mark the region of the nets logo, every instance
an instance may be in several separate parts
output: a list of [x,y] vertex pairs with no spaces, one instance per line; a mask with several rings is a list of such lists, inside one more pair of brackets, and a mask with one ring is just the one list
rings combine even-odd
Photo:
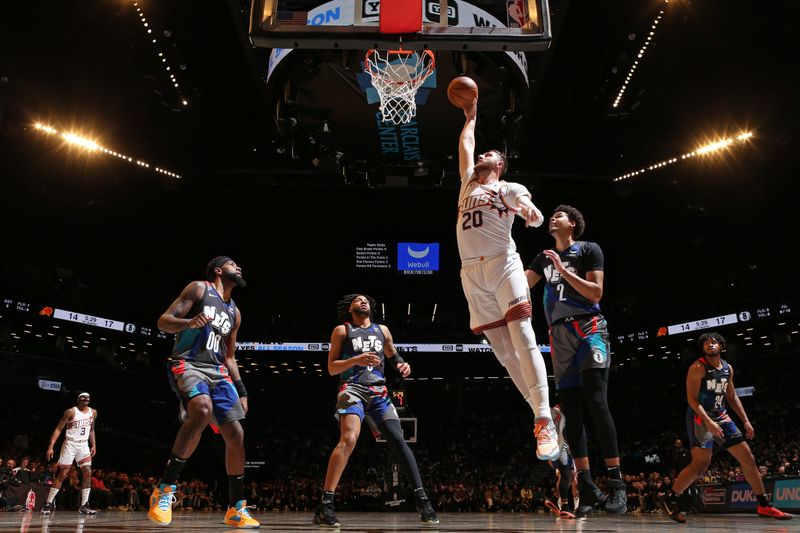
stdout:
[[330,349],[330,344],[328,343],[323,343],[321,346],[321,350],[325,351],[329,351]]
[[456,344],[455,347],[455,351],[459,352],[463,352],[464,350],[464,346],[461,344]]
[[455,350],[453,349],[455,348],[451,345],[442,345],[441,349],[442,349],[443,352],[447,352]]

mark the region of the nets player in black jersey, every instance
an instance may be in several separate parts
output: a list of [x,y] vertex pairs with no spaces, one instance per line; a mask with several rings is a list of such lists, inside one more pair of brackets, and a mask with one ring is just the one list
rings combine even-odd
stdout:
[[391,402],[383,370],[385,359],[389,359],[404,378],[410,375],[411,367],[403,359],[395,348],[391,334],[386,326],[371,322],[376,303],[369,295],[350,294],[343,297],[337,305],[338,316],[344,323],[333,329],[328,357],[328,370],[331,375],[340,375],[340,382],[336,412],[340,428],[340,439],[330,456],[326,474],[321,502],[315,512],[313,522],[323,527],[339,527],[340,523],[335,514],[334,503],[334,493],[360,434],[362,422],[365,418],[375,435],[381,434],[397,458],[406,475],[414,483],[416,504],[423,524],[437,524],[439,520],[424,490],[415,458],[404,439],[397,411]]
[[[627,512],[627,497],[626,488],[621,476],[616,430],[607,402],[610,347],[606,321],[600,311],[599,303],[603,294],[604,260],[602,251],[596,243],[579,240],[585,228],[584,216],[573,206],[558,205],[549,221],[549,233],[555,238],[555,249],[543,250],[531,263],[526,272],[530,288],[544,279],[543,303],[547,321],[550,327],[551,355],[560,404],[566,420],[565,434],[576,464],[580,501],[576,514],[579,518],[591,512],[596,505],[603,505],[607,512],[620,514]],[[609,496],[602,495],[592,481],[589,465],[586,435],[584,424],[584,402],[588,410],[607,469]]]
[[172,519],[171,507],[178,477],[185,463],[197,447],[203,431],[207,425],[223,435],[226,447],[225,459],[229,482],[229,506],[224,519],[226,525],[238,528],[258,528],[260,523],[250,515],[244,496],[245,453],[242,423],[248,408],[247,392],[241,379],[234,351],[237,333],[241,323],[241,314],[232,297],[233,288],[246,286],[241,269],[230,257],[218,256],[209,262],[206,269],[206,281],[194,281],[187,285],[179,296],[159,318],[158,327],[163,331],[176,334],[174,347],[168,362],[170,385],[180,398],[182,425],[175,440],[170,458],[160,482],[151,495],[148,518],[161,525],[168,525]]
[[[686,413],[686,423],[691,446],[692,462],[678,474],[669,492],[660,498],[659,502],[666,515],[673,520],[682,523],[686,522],[686,515],[680,507],[680,495],[692,485],[697,478],[706,472],[711,460],[714,443],[731,453],[739,462],[746,480],[751,486],[758,501],[757,515],[784,520],[794,517],[773,507],[767,498],[763,482],[754,458],[746,439],[752,439],[755,432],[736,393],[733,378],[734,373],[731,365],[720,356],[725,344],[724,338],[716,332],[700,335],[699,344],[703,356],[693,363],[689,369],[686,382],[686,393],[689,406]],[[742,421],[745,433],[743,434],[727,413],[726,404],[730,405]]]

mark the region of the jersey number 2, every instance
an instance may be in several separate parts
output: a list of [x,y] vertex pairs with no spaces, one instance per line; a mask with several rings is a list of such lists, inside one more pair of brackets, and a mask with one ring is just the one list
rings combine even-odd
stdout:
[[559,295],[559,301],[564,301],[567,299],[564,295],[564,285],[563,283],[556,285],[556,289]]
[[463,213],[462,216],[463,220],[462,225],[462,229],[466,230],[472,227],[481,227],[483,222],[482,217],[482,211],[476,210],[474,211],[468,211]]

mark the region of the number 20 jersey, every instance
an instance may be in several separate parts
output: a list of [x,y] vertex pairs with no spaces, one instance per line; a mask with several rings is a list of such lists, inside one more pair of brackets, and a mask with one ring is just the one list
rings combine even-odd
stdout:
[[511,230],[517,210],[516,203],[520,196],[531,196],[529,192],[523,185],[502,181],[489,183],[484,185],[480,184],[473,168],[470,168],[462,178],[458,204],[457,243],[462,265],[478,260],[502,254],[511,254],[516,252],[516,246],[511,236]]
[[190,318],[202,312],[211,319],[204,327],[184,330],[177,334],[170,360],[182,359],[187,361],[217,365],[224,364],[228,350],[228,339],[235,323],[236,313],[236,305],[232,298],[227,304],[209,281],[205,283],[205,290],[202,298],[194,306],[186,316]]

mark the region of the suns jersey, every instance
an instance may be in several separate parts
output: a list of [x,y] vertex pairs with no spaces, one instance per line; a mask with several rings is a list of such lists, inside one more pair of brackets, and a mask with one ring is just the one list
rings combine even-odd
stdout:
[[234,301],[225,302],[210,282],[204,282],[205,288],[203,296],[188,313],[186,317],[193,317],[202,312],[211,319],[203,328],[194,328],[183,330],[177,334],[170,360],[183,359],[188,361],[218,365],[224,364],[228,351],[228,340],[236,320],[236,306]]
[[345,323],[346,333],[341,352],[341,360],[346,360],[366,352],[373,352],[379,356],[381,361],[380,365],[376,367],[364,366],[354,366],[341,374],[340,383],[355,383],[368,386],[375,386],[385,384],[384,366],[385,356],[383,351],[386,340],[382,330],[378,324],[374,323],[364,329],[349,323]]
[[702,406],[710,418],[717,422],[727,419],[726,398],[726,393],[729,385],[731,372],[729,364],[723,359],[720,360],[722,365],[719,369],[713,366],[703,357],[697,360],[705,367],[705,376],[701,382],[697,396],[698,403]]
[[73,418],[66,425],[65,439],[72,442],[87,442],[90,434],[93,422],[93,411],[90,407],[85,413],[80,411],[77,407],[73,407]]
[[501,181],[483,185],[478,182],[478,177],[474,172],[474,168],[469,168],[462,180],[458,204],[457,237],[458,247],[462,265],[483,257],[489,257],[501,254],[511,254],[516,252],[516,246],[511,236],[511,230],[517,210],[517,199],[522,196],[531,196],[528,190],[523,185]]

